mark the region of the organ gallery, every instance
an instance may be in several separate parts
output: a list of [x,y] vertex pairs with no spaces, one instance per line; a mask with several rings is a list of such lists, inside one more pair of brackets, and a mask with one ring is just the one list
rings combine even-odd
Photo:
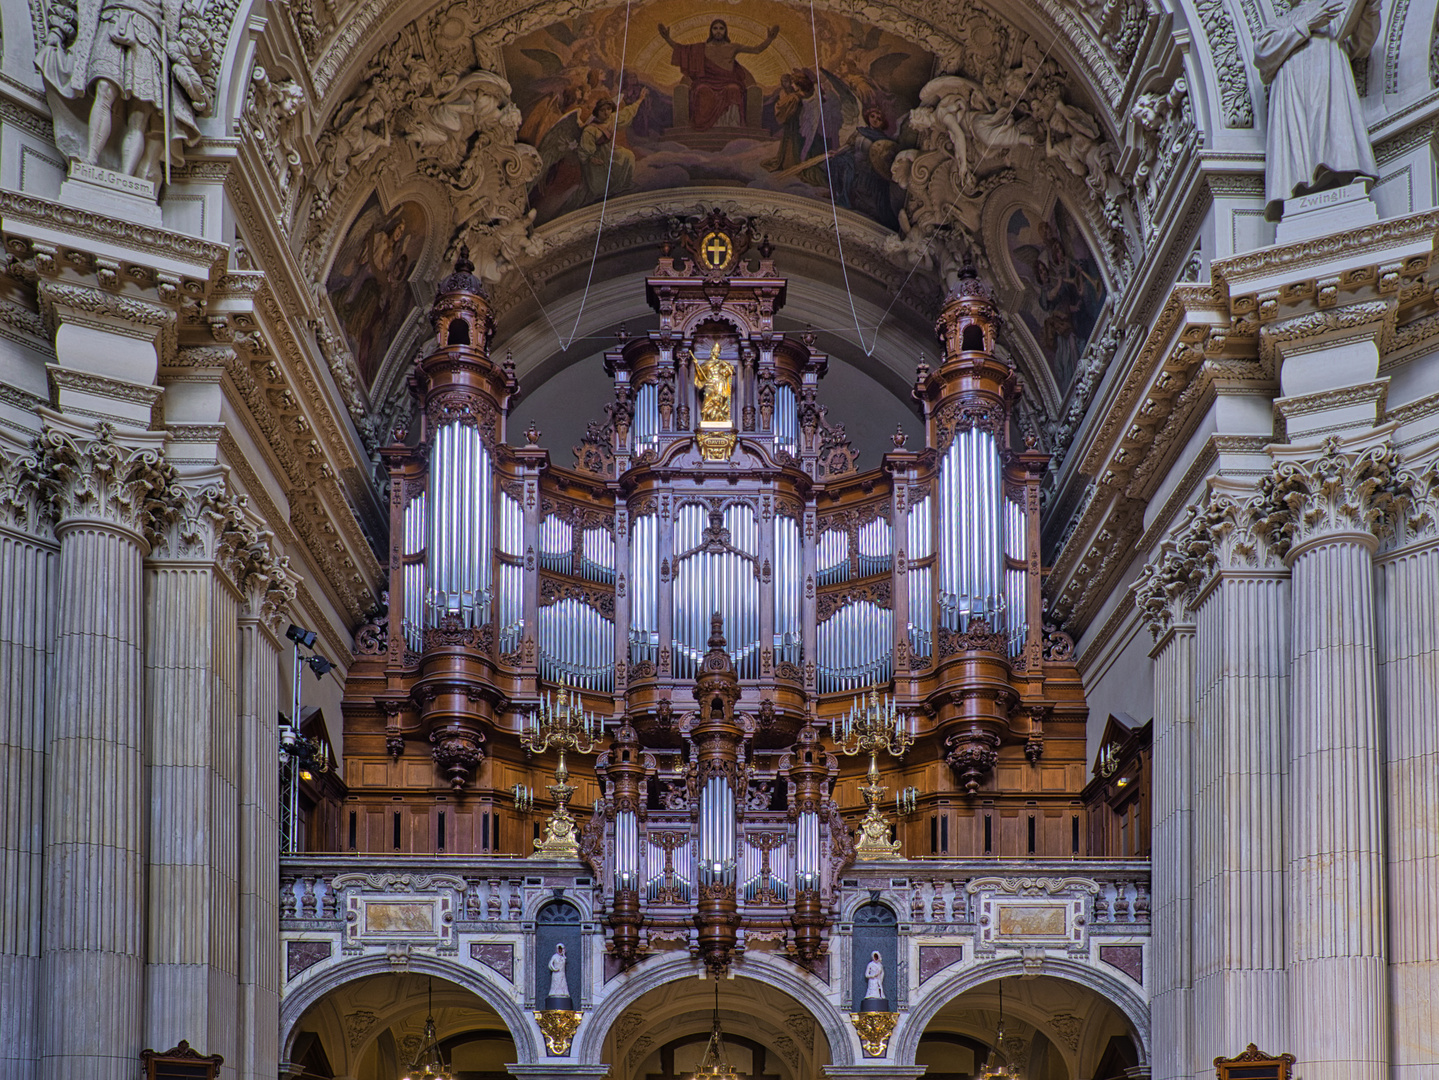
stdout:
[[0,1080],[218,1080],[1409,1080],[1439,1071],[1433,902],[1439,883],[1435,598],[1439,593],[1438,41],[1434,4],[1016,0],[481,2],[473,0],[0,0],[0,790]]

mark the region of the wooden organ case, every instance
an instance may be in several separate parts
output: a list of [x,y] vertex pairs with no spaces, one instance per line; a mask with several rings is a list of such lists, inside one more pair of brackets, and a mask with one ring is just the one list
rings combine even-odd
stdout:
[[881,775],[889,793],[917,788],[913,809],[888,806],[906,859],[1088,855],[1084,810],[1086,709],[1069,639],[1042,626],[1039,492],[1048,458],[1015,430],[1016,376],[994,348],[1000,317],[988,288],[968,271],[943,302],[938,366],[921,365],[913,393],[924,422],[924,446],[895,445],[867,471],[819,398],[827,361],[811,338],[774,329],[789,286],[749,225],[715,211],[680,228],[645,285],[660,326],[605,353],[615,393],[567,469],[554,465],[533,428],[511,442],[505,419],[518,390],[511,366],[492,360],[487,294],[464,258],[441,284],[431,313],[435,339],[413,372],[419,424],[383,451],[391,482],[388,609],[362,630],[345,697],[345,792],[339,846],[360,852],[529,853],[552,803],[516,809],[513,789],[544,790],[548,765],[528,758],[518,736],[531,707],[563,682],[606,721],[599,757],[571,763],[574,803],[621,963],[652,949],[690,944],[716,969],[738,948],[787,948],[809,961],[822,952],[836,886],[854,851],[865,763],[836,756],[829,727],[874,687],[912,718],[914,744]]

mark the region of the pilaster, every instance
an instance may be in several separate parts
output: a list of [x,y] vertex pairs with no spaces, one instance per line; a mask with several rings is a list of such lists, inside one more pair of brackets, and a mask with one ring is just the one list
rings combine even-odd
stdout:
[[[145,1042],[151,1046],[173,1046],[183,1039],[225,1057],[223,1074],[232,1076],[239,1060],[240,958],[246,926],[240,919],[241,851],[233,840],[241,833],[241,787],[257,778],[243,776],[239,721],[241,662],[239,614],[242,592],[256,576],[267,579],[273,562],[266,537],[227,488],[223,475],[193,476],[177,499],[177,507],[146,565],[146,702],[150,785],[149,918]],[[272,762],[256,763],[267,774],[273,774]]]
[[43,907],[43,832],[45,742],[47,735],[47,683],[55,638],[54,599],[57,553],[37,481],[38,461],[32,453],[0,438],[0,576],[6,599],[0,607],[0,684],[7,688],[0,698],[0,988],[0,1076],[34,1074],[37,1065]]
[[1262,495],[1285,519],[1280,539],[1292,574],[1294,644],[1291,697],[1289,872],[1287,938],[1292,1046],[1309,1080],[1388,1080],[1389,1066],[1382,735],[1377,688],[1373,553],[1391,503],[1395,453],[1388,444],[1346,444],[1332,436],[1316,454],[1314,447],[1275,449],[1275,471]]
[[1430,456],[1426,463],[1404,469],[1397,478],[1404,502],[1397,516],[1397,534],[1377,562],[1378,685],[1384,720],[1386,810],[1390,1023],[1395,1077],[1416,1078],[1439,1070],[1439,1031],[1433,1023],[1434,1003],[1439,1000],[1439,819],[1433,811],[1439,800],[1439,654],[1439,456]]

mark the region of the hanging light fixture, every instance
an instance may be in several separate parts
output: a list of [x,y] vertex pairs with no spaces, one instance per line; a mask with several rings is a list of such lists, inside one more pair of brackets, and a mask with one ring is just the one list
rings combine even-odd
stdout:
[[433,1014],[432,979],[430,979],[427,988],[427,1016],[421,1045],[408,1069],[403,1075],[402,1080],[453,1080],[451,1073],[445,1063],[439,1046]]
[[697,1069],[687,1080],[740,1080],[739,1075],[728,1062],[725,1050],[719,1011],[719,978],[714,976],[714,1004],[712,1030],[710,1038]]
[[1011,1065],[1003,1049],[1004,1036],[1003,983],[1002,978],[998,982],[999,1004],[999,1016],[993,1052],[989,1055],[980,1080],[1021,1080],[1019,1070]]

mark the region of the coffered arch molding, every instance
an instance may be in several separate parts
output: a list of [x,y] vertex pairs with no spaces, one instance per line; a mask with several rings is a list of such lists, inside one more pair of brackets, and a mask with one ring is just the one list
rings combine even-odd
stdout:
[[[1008,0],[991,6],[997,16],[1036,38],[1066,70],[1074,76],[1113,139],[1121,137],[1123,119],[1112,112],[1124,95],[1126,74],[1115,67],[1105,46],[1079,17],[1056,0]],[[356,89],[371,58],[408,24],[426,17],[450,0],[430,4],[421,12],[396,0],[361,0],[312,65],[313,86],[320,103],[315,111],[326,119]],[[878,28],[932,48],[945,70],[964,62],[964,43],[955,37],[951,28],[964,24],[967,13],[964,0],[874,0],[857,13],[845,0],[817,0],[816,7],[863,19]],[[489,20],[476,25],[477,32],[493,36],[493,47],[551,23],[615,5],[613,0],[553,0],[531,5],[522,0],[501,0],[484,8]]]
[[[417,952],[410,955],[407,973],[442,978],[472,993],[497,1013],[512,1037],[520,1063],[537,1063],[545,1060],[545,1053],[533,1022],[511,997],[513,990],[499,983],[499,976],[487,977],[482,965],[469,965]],[[371,955],[344,960],[337,964],[314,970],[316,974],[283,995],[280,1010],[281,1047],[289,1047],[304,1013],[331,992],[349,983],[367,976],[392,974],[395,969],[386,955]]]
[[[786,994],[811,1015],[824,1033],[833,1066],[857,1065],[861,1057],[858,1039],[852,1027],[827,999],[827,986],[788,960],[762,951],[747,954],[734,965],[734,976],[763,982]],[[653,956],[630,969],[615,981],[619,985],[595,1006],[580,1030],[570,1057],[580,1061],[600,1061],[606,1036],[620,1016],[646,993],[676,980],[698,978],[703,966],[687,952],[674,951]]]
[[[900,1022],[891,1041],[890,1056],[895,1063],[910,1063],[915,1060],[920,1040],[931,1021],[952,1000],[967,991],[1001,978],[1022,977],[1029,973],[1023,958],[1015,956],[964,969],[921,990]],[[1117,976],[1112,976],[1093,965],[1065,958],[1044,957],[1042,974],[1075,983],[1095,992],[1110,1002],[1121,1012],[1136,1034],[1142,1064],[1149,1062],[1152,1054],[1149,1008],[1142,994]]]

